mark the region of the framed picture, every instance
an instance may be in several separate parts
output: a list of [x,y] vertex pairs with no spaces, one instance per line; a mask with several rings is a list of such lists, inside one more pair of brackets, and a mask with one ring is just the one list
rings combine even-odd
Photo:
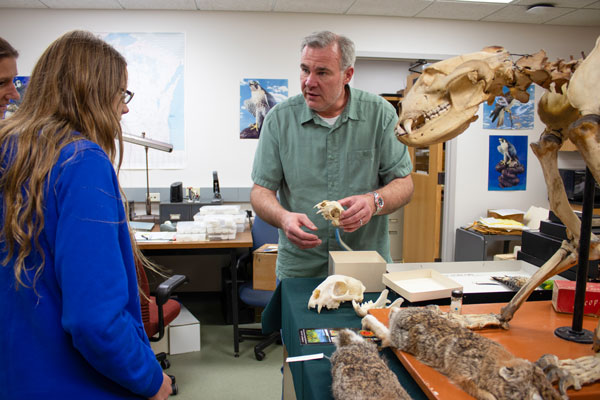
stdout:
[[288,97],[288,79],[243,79],[240,83],[240,139],[259,139],[263,121],[267,114],[275,105]]
[[492,191],[511,190],[526,190],[527,163],[528,145],[528,136],[525,135],[513,136],[506,135],[502,136],[494,135],[490,135],[489,142],[488,190]]

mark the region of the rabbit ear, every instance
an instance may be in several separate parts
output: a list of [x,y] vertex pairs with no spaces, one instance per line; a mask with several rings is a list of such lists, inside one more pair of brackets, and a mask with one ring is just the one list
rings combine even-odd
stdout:
[[504,379],[509,382],[515,380],[514,368],[513,367],[509,367],[503,366],[505,367],[501,367],[499,371],[499,375]]

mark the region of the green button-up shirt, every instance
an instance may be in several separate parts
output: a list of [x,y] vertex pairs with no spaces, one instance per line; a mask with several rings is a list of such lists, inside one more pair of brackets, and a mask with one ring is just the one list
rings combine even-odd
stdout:
[[[295,96],[275,106],[268,114],[263,124],[252,172],[253,183],[279,193],[280,204],[287,210],[306,214],[318,228],[317,234],[322,241],[321,245],[313,249],[303,250],[298,248],[288,240],[283,231],[279,230],[279,248],[276,271],[278,279],[293,277],[315,277],[327,275],[329,251],[342,250],[335,238],[335,227],[316,212],[314,205],[324,200],[339,200],[346,197],[376,190],[396,178],[408,176],[412,169],[412,164],[406,147],[395,138],[394,132],[397,116],[392,105],[379,96],[355,89],[350,88],[350,97],[344,110],[334,125],[330,126],[307,106],[302,95]],[[389,244],[388,216],[373,216],[368,224],[351,233],[340,232],[341,239],[354,250],[376,250],[391,263]]]

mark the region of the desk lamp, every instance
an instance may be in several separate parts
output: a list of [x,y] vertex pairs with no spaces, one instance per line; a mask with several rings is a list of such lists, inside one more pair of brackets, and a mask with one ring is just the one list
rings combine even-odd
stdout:
[[173,146],[169,143],[162,142],[146,138],[146,133],[144,131],[141,136],[135,136],[131,135],[123,134],[123,141],[137,145],[144,146],[145,150],[146,185],[147,192],[146,199],[146,216],[151,216],[152,222],[155,222],[155,216],[152,216],[151,212],[151,205],[149,187],[149,177],[148,154],[148,149],[151,148],[162,151],[167,152],[172,152]]

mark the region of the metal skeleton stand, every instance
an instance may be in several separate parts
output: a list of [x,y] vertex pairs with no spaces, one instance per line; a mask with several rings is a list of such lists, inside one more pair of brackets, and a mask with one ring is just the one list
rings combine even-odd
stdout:
[[586,173],[582,211],[582,219],[581,232],[579,246],[579,255],[578,266],[576,276],[576,290],[575,294],[573,318],[571,327],[560,327],[555,330],[555,335],[563,339],[579,343],[591,344],[593,341],[593,332],[582,328],[587,278],[588,274],[590,241],[594,201],[595,181],[589,169],[586,168]]

